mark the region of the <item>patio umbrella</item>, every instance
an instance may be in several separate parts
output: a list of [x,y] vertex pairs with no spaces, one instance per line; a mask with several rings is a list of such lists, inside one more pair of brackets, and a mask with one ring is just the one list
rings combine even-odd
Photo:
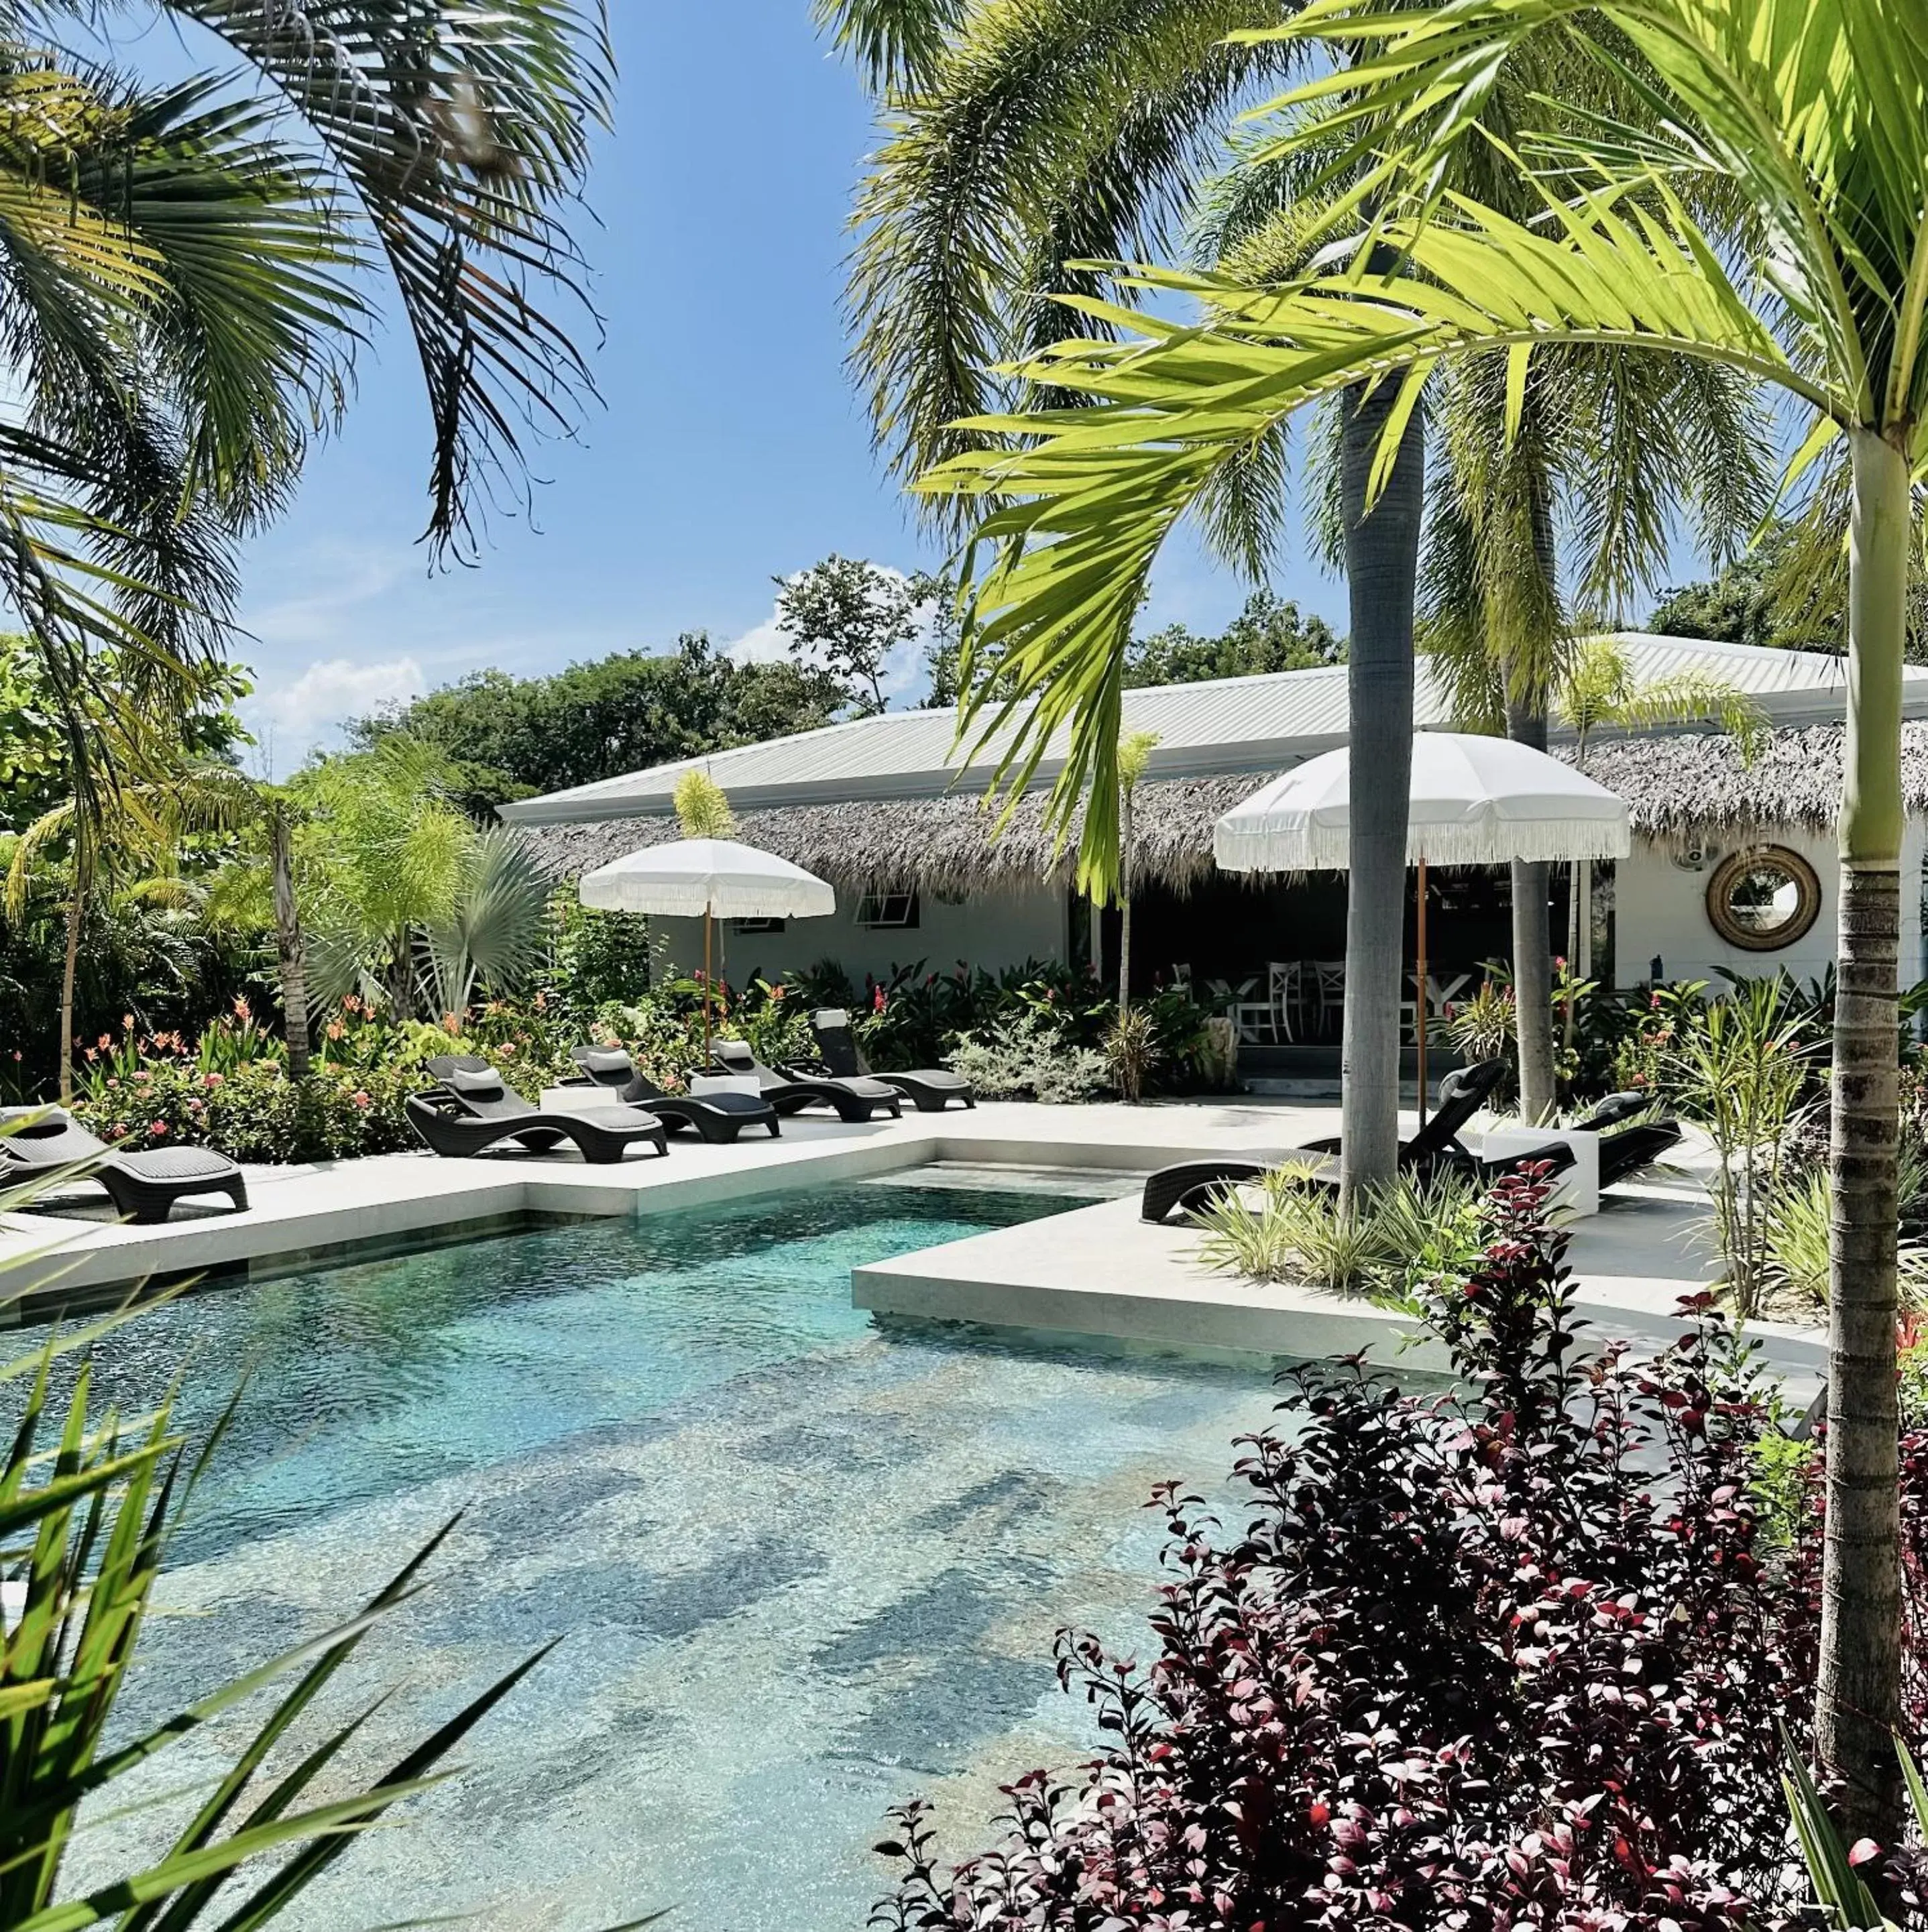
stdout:
[[685,839],[641,849],[583,875],[578,886],[581,904],[594,909],[670,916],[703,917],[704,922],[704,1043],[706,1058],[711,1042],[712,923],[715,918],[802,918],[828,915],[835,910],[835,893],[831,884],[775,854],[728,839]]
[[[1453,866],[1622,857],[1631,849],[1625,801],[1570,766],[1539,751],[1499,737],[1422,730],[1414,739],[1407,858],[1417,869],[1417,950],[1419,1107],[1422,1124],[1426,1116],[1426,869],[1429,863]],[[1321,755],[1271,781],[1217,821],[1213,844],[1218,866],[1227,871],[1273,872],[1346,868],[1349,863],[1350,800],[1349,749],[1342,748]]]

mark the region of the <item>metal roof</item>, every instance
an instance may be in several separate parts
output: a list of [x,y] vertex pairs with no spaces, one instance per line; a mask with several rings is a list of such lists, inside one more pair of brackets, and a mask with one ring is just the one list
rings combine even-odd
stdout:
[[[502,806],[502,818],[521,825],[577,824],[668,813],[676,782],[690,769],[706,769],[740,808],[937,796],[958,787],[985,784],[996,766],[996,742],[970,767],[954,762],[956,715],[949,709],[891,712],[671,764]],[[1348,676],[1343,665],[1126,692],[1123,704],[1125,729],[1156,732],[1160,741],[1150,758],[1150,773],[1165,778],[1276,772],[1346,740]],[[1777,727],[1838,721],[1844,713],[1846,663],[1838,657],[1638,633],[1614,634],[1642,681],[1694,671],[1717,676],[1754,696]],[[1444,694],[1423,658],[1418,668],[1415,717],[1422,728],[1445,728],[1453,722]],[[1909,716],[1928,716],[1928,669],[1906,668],[1903,706]],[[1054,740],[1039,772],[1048,778],[1062,766],[1063,742]]]

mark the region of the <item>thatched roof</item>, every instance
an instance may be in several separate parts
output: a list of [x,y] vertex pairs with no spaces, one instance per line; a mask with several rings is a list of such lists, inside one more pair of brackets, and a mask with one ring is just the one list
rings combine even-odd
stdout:
[[[1074,856],[1047,834],[1043,790],[1026,797],[1002,838],[992,838],[994,817],[976,795],[785,807],[740,814],[739,837],[856,891],[910,886],[956,896],[1013,883],[1069,882]],[[1628,800],[1635,833],[1672,846],[1717,839],[1740,830],[1826,829],[1835,822],[1841,784],[1843,727],[1826,724],[1769,734],[1748,765],[1729,736],[1666,732],[1597,741],[1588,748],[1588,773]],[[1267,781],[1264,773],[1146,782],[1137,793],[1137,877],[1182,893],[1214,872],[1212,835],[1216,819]],[[554,877],[570,878],[628,853],[680,836],[674,818],[655,816],[525,829],[522,836]],[[1928,720],[1904,724],[1904,792],[1909,812],[1928,814]],[[1557,749],[1570,763],[1571,746]]]
[[[1726,736],[1698,734],[1656,734],[1596,742],[1589,747],[1586,767],[1588,775],[1627,800],[1635,832],[1669,844],[1699,843],[1731,836],[1738,828],[1828,830],[1837,820],[1841,793],[1844,727],[1822,724],[1768,734],[1750,763],[1744,764],[1736,741]],[[1928,814],[1928,721],[1909,721],[1903,724],[1903,800],[1910,814]]]
[[[1006,884],[1070,880],[1075,853],[1057,847],[1045,827],[1044,790],[1025,796],[1001,837],[992,838],[997,817],[977,796],[956,794],[937,798],[799,806],[739,813],[737,836],[853,890],[910,887],[959,895]],[[1213,872],[1212,839],[1215,820],[1266,781],[1263,774],[1146,782],[1135,794],[1135,870],[1139,879],[1183,892]],[[655,817],[524,829],[523,838],[553,877],[570,878],[628,853],[680,836],[673,818]]]

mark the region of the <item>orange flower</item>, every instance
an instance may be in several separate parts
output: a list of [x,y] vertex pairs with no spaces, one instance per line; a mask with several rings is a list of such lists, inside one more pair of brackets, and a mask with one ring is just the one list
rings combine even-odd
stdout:
[[151,1123],[150,1131],[152,1136],[157,1137],[164,1136],[169,1131],[167,1123],[163,1120],[157,1119]]

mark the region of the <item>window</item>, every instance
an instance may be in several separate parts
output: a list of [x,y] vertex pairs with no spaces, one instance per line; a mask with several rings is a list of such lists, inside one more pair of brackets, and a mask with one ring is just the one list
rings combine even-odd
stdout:
[[787,928],[787,921],[781,918],[741,918],[731,921],[732,932],[739,935],[757,935],[783,933]]
[[1736,853],[1719,865],[1708,884],[1706,902],[1709,921],[1726,942],[1746,950],[1765,952],[1783,949],[1803,938],[1815,923],[1822,899],[1819,881],[1812,866],[1796,852],[1771,844]]
[[920,926],[919,896],[915,890],[865,893],[859,901],[855,918],[858,926],[872,929],[915,929]]

